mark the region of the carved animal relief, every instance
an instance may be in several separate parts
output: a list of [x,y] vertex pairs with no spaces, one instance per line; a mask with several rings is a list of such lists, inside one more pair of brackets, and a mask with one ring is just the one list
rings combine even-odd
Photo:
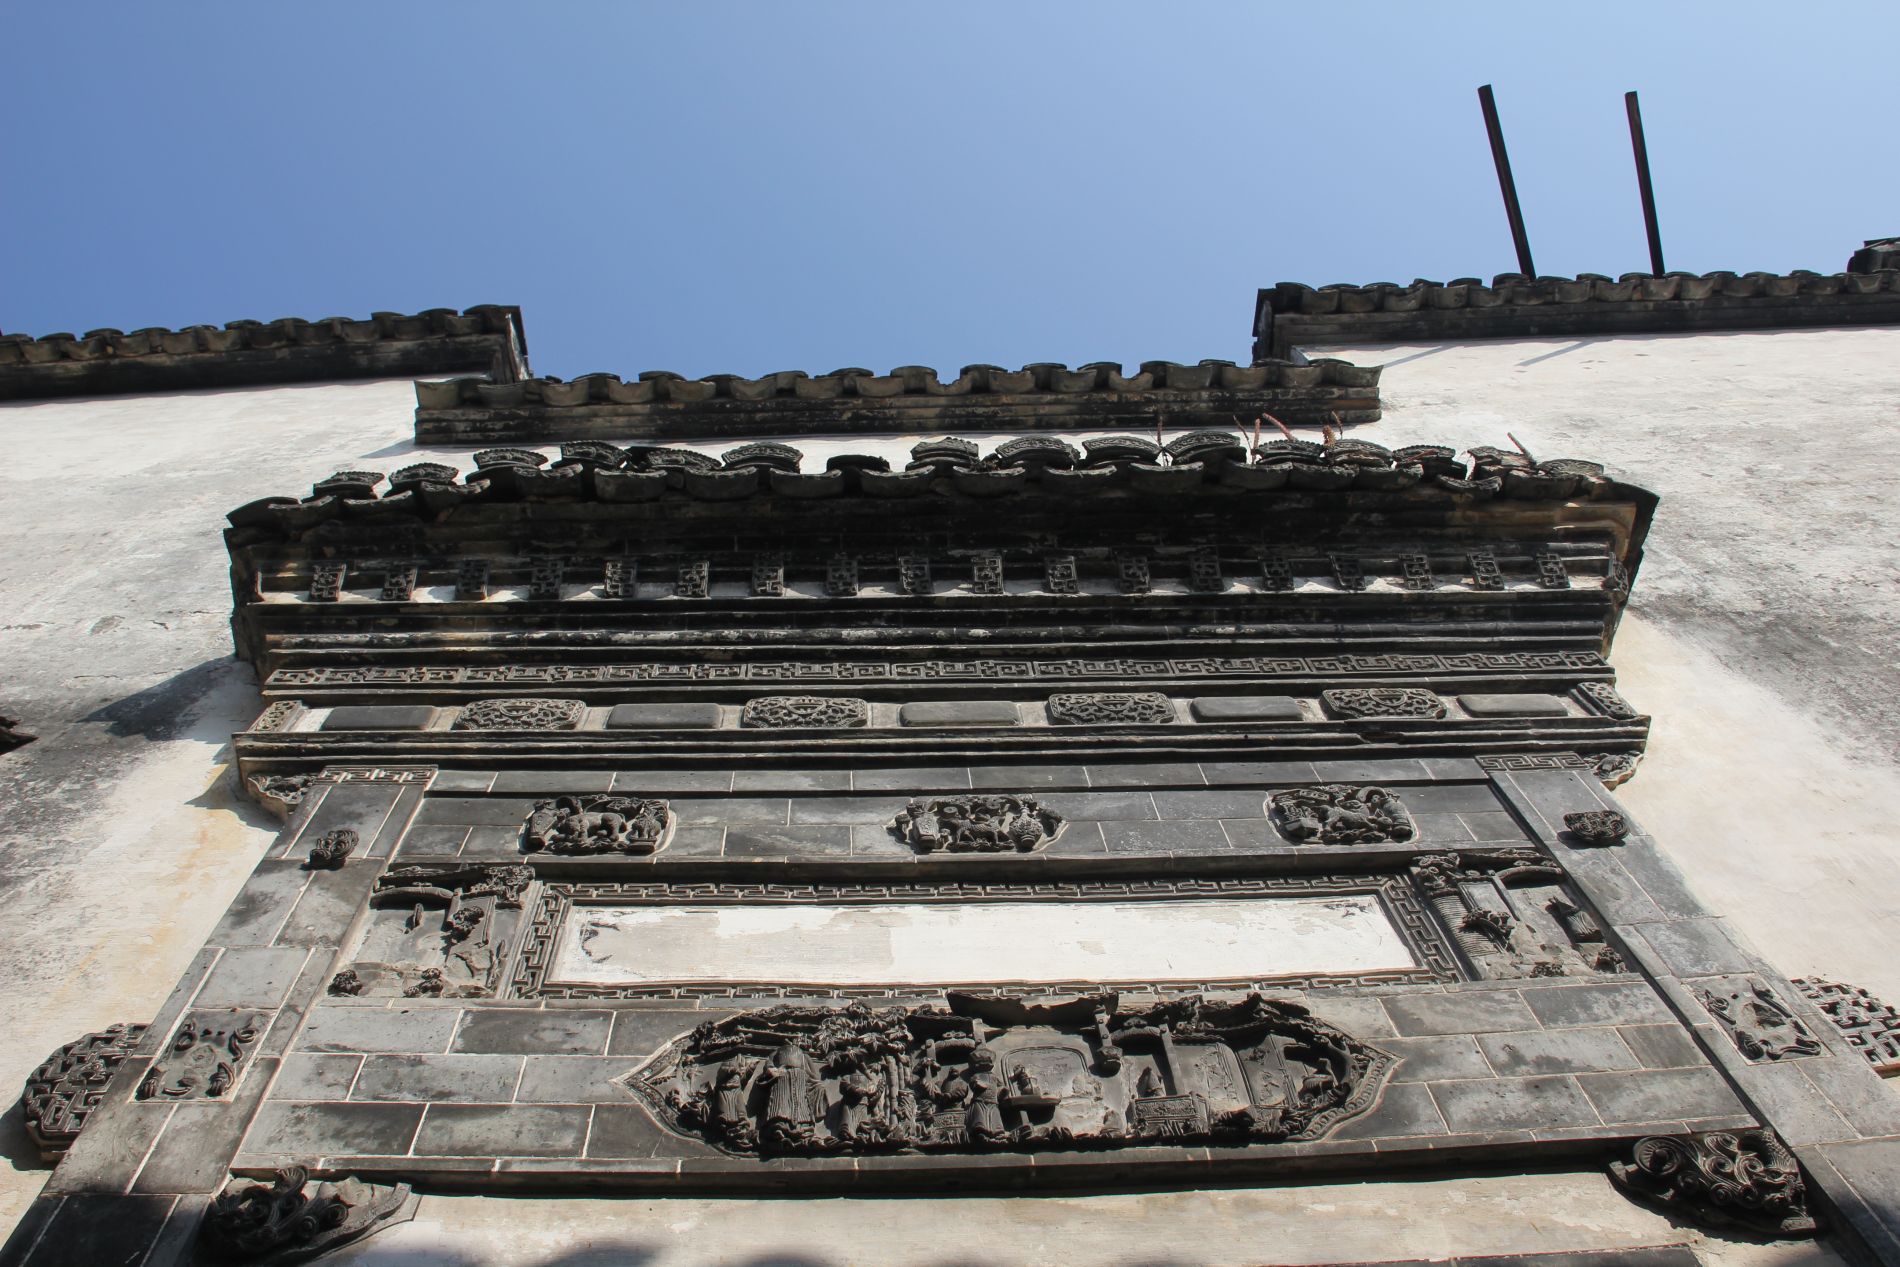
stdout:
[[370,898],[370,916],[353,964],[332,978],[331,994],[379,997],[480,997],[491,993],[521,919],[523,894],[535,877],[527,866],[459,867],[397,867],[379,877]]
[[1342,784],[1290,789],[1273,793],[1269,798],[1269,814],[1280,834],[1288,840],[1309,844],[1360,844],[1410,841],[1416,834],[1415,824],[1397,796],[1383,788]]
[[535,698],[508,698],[477,701],[462,710],[453,724],[454,730],[517,731],[548,730],[570,730],[577,727],[584,713],[584,704],[578,700]]
[[523,831],[523,851],[566,855],[651,854],[662,846],[670,830],[672,817],[665,801],[615,796],[562,797],[537,801]]
[[1113,994],[1040,1005],[1017,999],[951,995],[951,1007],[778,1006],[705,1023],[620,1080],[665,1126],[735,1153],[760,1156],[895,1152],[1103,1149],[1153,1143],[1244,1145],[1313,1139],[1370,1107],[1392,1068],[1393,1057],[1311,1017],[1305,1008],[1252,995],[1225,1005],[1190,996],[1124,1012]]
[[199,1234],[204,1251],[215,1260],[277,1264],[303,1263],[414,1211],[410,1188],[405,1184],[390,1186],[368,1184],[350,1177],[331,1182],[314,1182],[303,1167],[279,1169],[271,1183],[235,1180],[212,1198]]
[[748,700],[742,708],[740,725],[747,728],[846,728],[865,727],[868,722],[868,705],[863,699],[814,696],[769,696]]
[[1753,1062],[1822,1055],[1824,1048],[1766,981],[1750,976],[1720,978],[1695,988],[1697,997],[1728,1034],[1744,1057]]
[[49,1160],[64,1152],[79,1134],[93,1110],[97,1108],[109,1080],[140,1042],[148,1026],[133,1023],[115,1025],[62,1046],[28,1077],[21,1099],[22,1117],[28,1135],[43,1157]]
[[912,801],[893,821],[891,832],[920,853],[1031,852],[1043,846],[1058,833],[1063,821],[1060,815],[1041,806],[1034,797],[1007,795],[973,795]]
[[1165,724],[1175,720],[1173,705],[1165,695],[1152,692],[1130,693],[1073,693],[1051,695],[1047,705],[1050,722],[1064,725]]
[[134,1093],[138,1100],[162,1099],[187,1100],[223,1098],[232,1090],[259,1035],[263,1018],[253,1013],[234,1011],[195,1011],[188,1013],[166,1048],[152,1063]]

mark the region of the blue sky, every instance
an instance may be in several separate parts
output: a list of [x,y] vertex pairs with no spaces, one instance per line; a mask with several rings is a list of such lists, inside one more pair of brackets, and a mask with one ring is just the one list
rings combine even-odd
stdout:
[[0,45],[5,180],[0,195],[0,331],[30,333],[520,303],[537,371],[567,377],[595,370],[753,373],[866,365],[1245,359],[1256,286],[1487,275],[1515,268],[1474,91],[1495,84],[1541,273],[1617,272],[1647,267],[1621,93],[1641,91],[1670,268],[1837,270],[1862,238],[1900,232],[1892,9],[1870,4],[1168,4],[421,3],[31,5],[14,0]]

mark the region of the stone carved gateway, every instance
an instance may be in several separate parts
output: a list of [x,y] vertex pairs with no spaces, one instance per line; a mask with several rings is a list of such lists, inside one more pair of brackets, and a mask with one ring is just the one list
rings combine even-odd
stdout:
[[523,830],[523,851],[567,855],[593,855],[606,854],[647,855],[661,848],[672,827],[672,816],[665,801],[617,796],[565,796],[536,802]]
[[1064,821],[1060,815],[1043,807],[1034,797],[1007,795],[971,795],[912,801],[894,820],[890,831],[920,853],[959,853],[1030,852],[1040,848],[1057,835]]
[[1014,997],[952,996],[949,1007],[783,1006],[745,1012],[702,1025],[618,1080],[665,1126],[737,1154],[753,1156],[1104,1149],[1156,1143],[1242,1145],[1316,1139],[1373,1105],[1395,1062],[1392,1056],[1314,1018],[1302,1007],[1252,994],[1229,1004],[1188,996],[1125,1012],[1113,993],[1038,1004]]
[[1269,815],[1282,836],[1300,843],[1333,845],[1406,842],[1416,835],[1416,826],[1396,794],[1375,786],[1321,785],[1313,787],[1290,789],[1273,793],[1268,800]]

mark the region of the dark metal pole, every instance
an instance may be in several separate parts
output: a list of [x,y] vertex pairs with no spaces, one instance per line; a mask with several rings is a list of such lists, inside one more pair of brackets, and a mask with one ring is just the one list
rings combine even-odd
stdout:
[[1631,91],[1625,94],[1626,110],[1635,159],[1652,271],[1654,275],[1661,276],[1665,271],[1660,235],[1645,139],[1637,92]]
[[1519,271],[1528,278],[1536,276],[1527,235],[1506,149],[1492,88],[1488,83],[1478,89],[1490,144],[1519,264]]

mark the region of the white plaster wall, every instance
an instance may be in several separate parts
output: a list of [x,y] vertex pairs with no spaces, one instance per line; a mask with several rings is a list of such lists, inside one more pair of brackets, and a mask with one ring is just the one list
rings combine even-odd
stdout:
[[228,770],[228,737],[259,711],[253,673],[231,657],[228,569],[220,536],[225,512],[262,494],[299,492],[338,466],[373,462],[412,432],[413,388],[403,381],[0,405],[0,439],[10,456],[4,527],[0,532],[0,706],[41,738],[0,758],[0,902],[9,916],[0,945],[0,1134],[0,1228],[12,1227],[45,1178],[21,1128],[14,1088],[58,1045],[115,1021],[147,1021],[161,1004],[274,835],[276,822],[236,794]]
[[1637,776],[1617,793],[1684,869],[1698,894],[1788,975],[1823,975],[1859,984],[1900,1003],[1900,958],[1892,953],[1894,912],[1900,909],[1900,513],[1891,474],[1900,470],[1900,329],[1878,328],[1329,348],[1322,353],[1384,366],[1385,419],[1352,434],[1390,444],[1425,442],[1510,447],[1509,431],[1539,458],[1567,456],[1604,461],[1617,476],[1659,492],[1662,499],[1627,617],[1612,652],[1623,694],[1654,719],[1652,747]]
[[424,1197],[413,1222],[389,1228],[324,1260],[338,1267],[761,1267],[1248,1267],[1580,1250],[1614,1251],[1689,1243],[1705,1262],[1736,1267],[1835,1267],[1845,1261],[1813,1241],[1768,1245],[1697,1233],[1623,1198],[1602,1175],[1501,1176],[1075,1197],[959,1197],[932,1199],[654,1199],[569,1200]]

